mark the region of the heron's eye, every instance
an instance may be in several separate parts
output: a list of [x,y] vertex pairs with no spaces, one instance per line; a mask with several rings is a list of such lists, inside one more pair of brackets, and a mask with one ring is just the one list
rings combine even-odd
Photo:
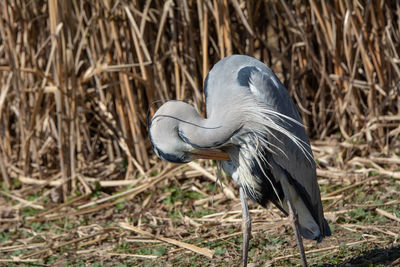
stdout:
[[187,154],[183,154],[180,158],[181,161],[184,162],[188,160],[189,158]]

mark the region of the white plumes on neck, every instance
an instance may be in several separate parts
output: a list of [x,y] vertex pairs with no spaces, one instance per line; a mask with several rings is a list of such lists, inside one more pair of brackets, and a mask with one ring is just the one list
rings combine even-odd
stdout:
[[286,159],[288,157],[281,147],[272,143],[267,139],[266,135],[276,140],[280,143],[283,142],[274,133],[274,131],[279,133],[285,136],[291,140],[295,146],[297,146],[310,163],[315,161],[310,151],[309,144],[304,141],[286,129],[284,126],[297,125],[304,128],[302,123],[292,118],[273,110],[268,109],[267,105],[259,102],[253,97],[243,97],[237,107],[241,107],[240,113],[243,118],[243,127],[239,134],[233,137],[233,143],[240,146],[237,169],[239,173],[239,182],[248,189],[251,194],[260,197],[261,189],[261,182],[256,180],[257,179],[252,172],[254,166],[250,166],[255,162],[259,165],[260,169],[268,180],[276,195],[278,200],[282,203],[276,188],[274,187],[274,183],[264,170],[263,166],[267,165],[271,166],[263,154],[267,151],[272,154],[279,155],[283,155]]

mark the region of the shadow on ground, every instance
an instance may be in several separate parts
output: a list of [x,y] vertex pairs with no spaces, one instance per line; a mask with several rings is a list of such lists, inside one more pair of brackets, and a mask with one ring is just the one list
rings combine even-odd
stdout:
[[391,266],[400,266],[400,245],[395,246],[391,246],[387,248],[378,248],[370,250],[365,251],[359,256],[348,259],[344,262],[337,265],[323,265],[326,267],[330,266],[351,267],[355,266],[358,267],[366,267],[378,265]]

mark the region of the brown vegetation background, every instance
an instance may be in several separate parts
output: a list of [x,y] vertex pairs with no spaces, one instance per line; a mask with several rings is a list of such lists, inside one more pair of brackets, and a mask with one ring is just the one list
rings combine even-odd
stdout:
[[[371,155],[396,158],[388,162],[381,159],[380,164],[398,163],[400,125],[400,4],[396,1],[284,1],[207,0],[87,1],[40,1],[0,0],[0,179],[4,194],[26,206],[36,205],[23,200],[28,193],[41,192],[51,197],[52,202],[60,203],[75,195],[86,195],[95,191],[97,186],[117,188],[130,185],[131,198],[162,180],[165,167],[154,155],[147,135],[146,116],[152,102],[159,99],[187,99],[204,114],[202,87],[204,79],[210,69],[219,59],[234,54],[244,54],[256,57],[271,67],[288,89],[297,104],[311,139],[316,140],[313,144],[336,144],[340,151],[334,150],[335,166],[341,169],[351,158]],[[161,173],[153,179],[148,178],[155,171]],[[150,116],[156,110],[157,104],[150,108]]]

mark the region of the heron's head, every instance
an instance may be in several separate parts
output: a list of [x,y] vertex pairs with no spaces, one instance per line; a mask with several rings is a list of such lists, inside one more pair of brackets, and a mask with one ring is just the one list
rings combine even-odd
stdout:
[[186,163],[196,159],[204,158],[202,159],[229,160],[229,158],[227,154],[216,149],[204,149],[197,147],[188,140],[184,135],[182,129],[184,124],[190,124],[194,125],[203,119],[191,105],[181,101],[168,101],[159,108],[153,117],[149,125],[149,135],[155,153],[163,160],[175,163]]

